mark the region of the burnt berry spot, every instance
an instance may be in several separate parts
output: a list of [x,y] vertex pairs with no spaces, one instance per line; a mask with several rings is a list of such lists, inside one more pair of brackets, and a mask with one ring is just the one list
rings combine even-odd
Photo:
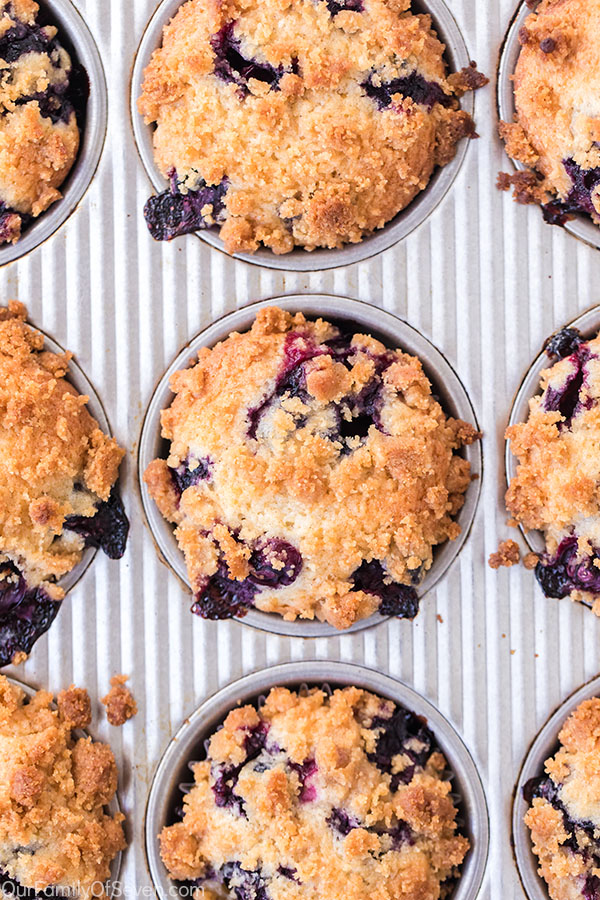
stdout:
[[440,85],[436,82],[427,80],[416,71],[412,71],[409,75],[378,84],[374,83],[374,73],[372,72],[362,86],[366,94],[377,103],[379,108],[383,109],[391,105],[393,95],[398,94],[412,99],[414,103],[425,106],[430,110],[437,103],[447,107],[452,105],[453,99],[445,93]]
[[381,601],[379,612],[383,615],[412,619],[417,615],[419,607],[419,599],[414,587],[392,582],[386,583],[386,574],[380,560],[373,560],[369,562],[364,561],[358,569],[352,574],[354,589],[380,597]]
[[574,353],[583,341],[578,329],[566,327],[559,331],[546,341],[544,348],[546,354],[550,357],[555,356],[561,359]]
[[540,48],[544,53],[549,54],[553,52],[556,48],[556,42],[551,38],[546,38],[540,42]]
[[[228,186],[228,179],[224,179],[217,185],[209,185],[201,179],[199,188],[182,193],[176,174],[171,172],[171,185],[169,189],[148,199],[144,208],[144,216],[151,235],[157,241],[167,240],[210,227],[214,221],[219,222],[224,208],[224,199]],[[206,217],[206,207],[211,207],[209,222]]]
[[[412,712],[398,705],[391,718],[375,717],[370,728],[379,730],[375,752],[368,754],[369,760],[375,763],[380,770],[392,775],[391,789],[396,790],[399,785],[410,783],[416,768],[424,769],[431,755],[438,749],[433,735],[423,720]],[[401,771],[392,773],[394,758],[399,755],[407,757],[411,762]]]
[[83,537],[86,547],[100,548],[110,559],[119,559],[124,555],[129,528],[129,522],[117,489],[113,488],[108,500],[100,503],[94,517],[78,516],[70,516],[65,519],[64,528],[75,532]]
[[574,590],[584,591],[594,593],[600,593],[600,567],[594,564],[597,559],[600,563],[600,555],[595,551],[592,557],[586,557],[582,560],[578,559],[578,542],[576,536],[568,536],[560,544],[554,557],[550,559],[545,558],[537,564],[535,571],[536,577],[544,593],[548,597],[559,599],[568,595]]
[[17,652],[29,654],[35,642],[50,627],[61,605],[59,601],[53,601],[41,587],[29,588],[21,572],[13,563],[7,562],[0,565],[0,666],[9,665]]

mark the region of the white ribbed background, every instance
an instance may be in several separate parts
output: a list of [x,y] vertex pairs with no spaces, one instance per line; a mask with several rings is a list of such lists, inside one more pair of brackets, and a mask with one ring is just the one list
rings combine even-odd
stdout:
[[[432,701],[455,725],[475,758],[486,788],[491,818],[491,848],[482,897],[506,900],[523,896],[513,863],[509,820],[512,792],[522,757],[540,726],[557,705],[600,668],[600,622],[587,609],[543,598],[532,574],[519,567],[494,573],[484,563],[500,539],[515,535],[505,525],[502,435],[515,391],[547,334],[599,300],[600,255],[557,228],[545,226],[537,209],[519,207],[493,187],[498,169],[509,166],[496,136],[494,84],[477,93],[476,120],[481,139],[471,144],[465,164],[449,195],[427,222],[401,244],[368,262],[320,274],[273,272],[230,260],[191,235],[161,247],[148,237],[141,211],[150,187],[135,150],[129,121],[128,91],[133,55],[157,0],[76,0],[97,40],[106,69],[109,94],[109,135],[98,173],[78,211],[48,243],[0,272],[3,303],[14,296],[29,305],[30,319],[75,353],[100,395],[116,435],[129,452],[122,474],[123,494],[132,525],[127,554],[119,564],[100,555],[66,601],[52,630],[36,645],[31,660],[13,673],[33,685],[58,690],[74,681],[87,687],[95,701],[107,691],[110,674],[130,672],[140,714],[122,729],[112,729],[99,714],[92,732],[110,741],[122,766],[121,797],[132,845],[124,857],[123,880],[131,891],[149,884],[142,843],[144,810],[150,777],[173,731],[209,692],[247,672],[288,659],[327,657],[360,662],[402,678]],[[144,411],[160,374],[185,342],[212,319],[254,299],[301,291],[347,294],[398,313],[433,341],[457,369],[470,394],[485,434],[483,491],[473,531],[459,559],[441,585],[427,597],[415,623],[389,622],[356,635],[314,641],[267,636],[237,622],[207,623],[189,614],[190,599],[159,559],[143,519],[135,475],[137,443]],[[481,69],[494,78],[502,37],[515,7],[514,0],[447,0]]]

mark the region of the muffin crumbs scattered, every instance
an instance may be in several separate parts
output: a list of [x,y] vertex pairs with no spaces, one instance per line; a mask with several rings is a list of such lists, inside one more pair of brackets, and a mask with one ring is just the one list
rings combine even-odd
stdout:
[[114,726],[121,726],[128,720],[137,714],[138,710],[137,704],[130,690],[124,685],[129,676],[121,675],[116,675],[111,678],[111,688],[109,692],[101,701],[106,708],[106,714],[109,723]]

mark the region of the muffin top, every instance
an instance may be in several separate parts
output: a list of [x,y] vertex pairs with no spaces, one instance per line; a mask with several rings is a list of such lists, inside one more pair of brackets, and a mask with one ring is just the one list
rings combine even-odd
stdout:
[[196,364],[172,376],[173,404],[162,413],[162,435],[171,443],[168,458],[153,460],[143,477],[163,515],[177,526],[175,534],[185,555],[197,613],[210,619],[244,614],[250,606],[288,618],[316,618],[342,629],[379,609],[383,614],[413,617],[419,608],[415,588],[432,562],[433,546],[460,534],[455,518],[470,482],[470,466],[456,449],[478,437],[471,425],[447,417],[434,397],[419,360],[398,350],[390,350],[369,335],[345,333],[322,319],[310,321],[277,308],[261,308],[249,333],[233,334],[212,349],[202,348]]
[[94,742],[89,737],[72,735],[72,728],[80,724],[80,715],[75,722],[64,712],[81,704],[81,691],[71,689],[60,696],[58,709],[53,707],[51,694],[41,690],[28,701],[23,691],[0,675],[0,894],[10,896],[23,896],[23,888],[41,890],[48,888],[70,890],[73,897],[98,897],[100,884],[110,876],[110,864],[118,852],[125,848],[121,814],[110,815],[103,810],[114,798],[117,786],[117,770],[113,753],[108,745]]
[[207,758],[193,767],[195,783],[184,799],[182,821],[164,828],[160,835],[161,855],[171,878],[181,881],[194,880],[209,900],[223,894],[284,900],[318,897],[327,900],[363,900],[370,895],[385,900],[435,900],[447,893],[469,848],[468,839],[456,832],[456,813],[444,757],[423,720],[402,707],[358,688],[348,687],[329,694],[322,690],[296,693],[284,688],[273,688],[261,707],[245,706],[229,713],[222,729],[215,732],[208,743]]
[[564,329],[553,338],[547,349],[550,356],[560,356],[559,360],[541,373],[541,393],[530,400],[528,421],[509,427],[506,437],[520,464],[506,494],[507,508],[526,529],[539,529],[545,536],[546,552],[536,568],[536,575],[547,596],[560,598],[566,596],[594,604],[594,611],[600,615],[600,501],[597,489],[600,475],[600,337],[585,341],[575,329]]
[[600,698],[593,698],[580,704],[567,720],[559,734],[560,750],[545,763],[546,776],[532,779],[523,788],[524,799],[531,804],[524,821],[531,831],[534,853],[539,857],[539,873],[547,883],[551,900],[595,899],[600,893],[600,755]]
[[516,123],[501,123],[501,134],[505,138],[508,154],[541,175],[534,178],[532,171],[518,174],[500,184],[506,188],[511,180],[516,186],[517,200],[543,202],[546,220],[560,225],[573,213],[582,212],[590,215],[595,223],[600,223],[600,99],[600,49],[597,38],[600,28],[600,0],[542,0],[526,20],[519,34],[521,50],[514,77],[514,91],[517,114]]
[[217,224],[228,252],[254,252],[262,242],[276,253],[288,253],[294,246],[335,248],[360,239],[389,221],[426,187],[434,167],[451,161],[459,138],[474,134],[472,118],[458,107],[458,95],[486,81],[474,68],[447,77],[443,46],[433,30],[429,15],[412,15],[409,0],[230,0],[219,4],[204,0],[187,0],[164,30],[162,47],[155,51],[145,73],[139,108],[147,123],[155,123],[154,149],[157,166],[171,181],[171,189],[148,201],[145,212],[151,235],[160,240]]
[[114,559],[124,552],[128,523],[118,494],[112,490],[124,452],[115,440],[105,435],[87,409],[88,397],[80,395],[66,379],[71,353],[57,354],[44,350],[44,337],[25,323],[26,310],[23,305],[12,301],[7,308],[0,309],[0,665],[19,661],[54,618],[64,591],[54,581],[69,572],[80,561],[85,546],[99,546]]
[[57,30],[54,26],[37,24],[38,4],[32,0],[14,0],[0,3],[0,242],[17,242],[23,228],[61,196],[59,189],[74,163],[79,147],[79,130],[73,102],[72,65],[69,55],[57,40]]

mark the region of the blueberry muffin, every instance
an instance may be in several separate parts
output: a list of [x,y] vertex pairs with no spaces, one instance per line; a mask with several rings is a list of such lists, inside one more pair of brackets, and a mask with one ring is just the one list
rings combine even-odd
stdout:
[[535,569],[538,580],[547,597],[561,598],[566,596],[591,604],[595,612],[600,615],[600,501],[597,488],[600,475],[600,337],[585,341],[575,329],[563,329],[548,343],[547,354],[558,361],[542,372],[540,384],[542,393],[532,398],[527,422],[509,427],[506,436],[519,463],[506,495],[507,506],[517,522],[527,529],[537,529],[544,533],[546,550]]
[[198,896],[290,900],[312,897],[334,900],[342,895],[351,900],[377,896],[378,900],[435,900],[450,893],[470,844],[457,830],[455,805],[446,762],[424,720],[400,706],[352,686],[329,693],[320,690],[298,693],[275,687],[258,710],[251,706],[234,709],[207,743],[206,759],[192,766],[195,782],[184,798],[181,820],[164,828],[159,837],[162,858],[171,878],[198,886]]
[[600,107],[597,102],[600,91],[600,0],[543,0],[527,18],[519,34],[521,49],[514,77],[516,122],[501,123],[500,130],[510,156],[528,168],[512,176],[500,175],[499,186],[505,190],[514,184],[516,200],[542,203],[545,219],[552,224],[562,224],[575,213],[584,213],[600,225]]
[[44,337],[25,323],[26,310],[22,304],[13,302],[0,310],[0,665],[22,662],[37,639],[51,625],[65,593],[58,580],[78,564],[86,546],[101,547],[111,559],[123,555],[128,528],[127,519],[115,485],[124,451],[104,433],[86,408],[88,397],[79,395],[67,379],[70,353],[58,355],[44,350]]
[[382,227],[426,187],[435,167],[447,164],[454,156],[458,140],[475,134],[471,117],[459,108],[458,97],[487,80],[472,68],[448,76],[442,45],[432,28],[430,16],[411,14],[409,0],[233,0],[225,4],[187,0],[164,30],[162,47],[155,51],[145,73],[139,108],[147,123],[155,123],[154,150],[157,166],[170,182],[170,189],[148,200],[144,213],[152,236],[160,240],[216,225],[228,252],[254,252],[262,243],[280,255],[295,248],[340,247]]
[[143,476],[163,516],[176,525],[176,537],[184,553],[195,601],[193,611],[209,619],[243,615],[252,607],[288,618],[316,618],[343,629],[379,610],[382,614],[415,617],[419,604],[415,588],[431,565],[433,546],[457,537],[461,529],[455,520],[470,481],[470,464],[456,451],[479,436],[470,424],[447,417],[434,397],[419,360],[398,350],[389,350],[369,335],[345,333],[324,320],[310,321],[277,308],[263,308],[249,332],[232,335],[212,349],[202,348],[196,364],[175,374],[170,381],[176,399],[162,414],[162,435],[170,444],[169,458],[153,460]]
[[59,189],[65,180],[75,161],[79,146],[79,129],[75,110],[77,87],[74,83],[72,61],[58,40],[55,26],[38,24],[38,4],[32,0],[13,0],[6,2],[0,1],[0,243],[17,242],[23,229],[61,196]]
[[100,885],[109,877],[111,861],[126,845],[122,828],[123,814],[108,814],[104,808],[113,800],[117,787],[117,770],[113,753],[108,745],[94,742],[89,737],[73,734],[71,729],[90,723],[87,717],[69,715],[73,708],[81,708],[82,695],[89,701],[85,692],[73,688],[61,694],[57,709],[50,693],[39,691],[29,701],[21,689],[0,675],[0,884],[0,896],[10,897],[67,896],[77,898],[100,897]]
[[557,753],[545,763],[545,776],[532,779],[524,786],[523,794],[530,807],[525,817],[525,822],[531,832],[534,851],[540,862],[539,873],[546,882],[551,900],[598,900],[600,896],[600,698],[594,698],[582,702],[567,720],[559,734],[560,747]]

